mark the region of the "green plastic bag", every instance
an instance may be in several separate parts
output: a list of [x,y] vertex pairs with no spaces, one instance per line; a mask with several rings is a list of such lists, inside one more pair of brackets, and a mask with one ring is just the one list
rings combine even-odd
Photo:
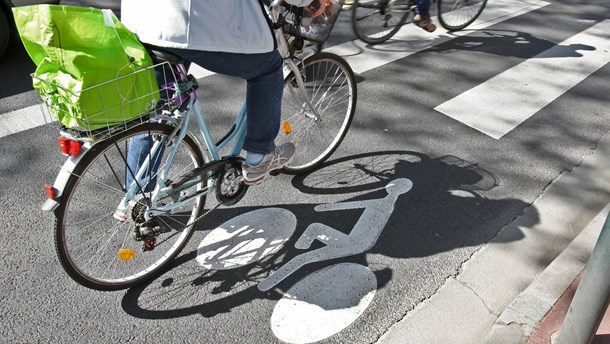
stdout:
[[51,112],[65,127],[83,131],[90,131],[126,122],[152,110],[159,98],[159,91],[151,59],[145,49],[134,34],[125,27],[110,10],[58,5],[35,5],[13,8],[16,26],[25,48],[37,67],[33,75],[34,88],[38,91]]

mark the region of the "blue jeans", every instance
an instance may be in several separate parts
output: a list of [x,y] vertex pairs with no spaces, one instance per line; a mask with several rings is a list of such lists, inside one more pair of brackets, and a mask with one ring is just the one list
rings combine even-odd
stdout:
[[283,74],[282,69],[283,61],[277,49],[269,53],[257,54],[241,54],[218,52],[212,52],[176,49],[167,49],[202,67],[215,73],[237,77],[247,81],[246,105],[247,117],[247,127],[243,149],[249,152],[265,154],[273,151],[275,147],[274,140],[279,130],[280,124],[281,102],[283,87]]
[[149,135],[139,135],[130,139],[127,155],[126,188],[129,188],[140,167],[145,161],[149,161],[148,169],[147,170],[139,181],[135,193],[146,192],[150,192],[155,189],[158,170],[165,148],[165,144],[153,155],[150,151],[154,143],[154,139]]
[[[279,130],[281,113],[281,103],[283,87],[283,61],[277,49],[269,53],[255,54],[241,54],[164,48],[206,69],[216,73],[237,77],[247,81],[246,105],[247,117],[247,126],[243,149],[249,152],[265,154],[273,151],[275,147],[274,140]],[[152,142],[145,134],[131,139],[126,162],[134,174],[143,161],[147,158]],[[140,186],[146,185],[145,191],[150,191],[154,188],[155,180],[140,180]],[[150,175],[156,175],[158,162],[153,156],[153,164]],[[129,186],[133,180],[129,171],[126,175],[126,185]],[[163,154],[163,150],[159,154]]]
[[430,4],[430,0],[416,0],[416,12],[422,16],[427,16],[429,13]]

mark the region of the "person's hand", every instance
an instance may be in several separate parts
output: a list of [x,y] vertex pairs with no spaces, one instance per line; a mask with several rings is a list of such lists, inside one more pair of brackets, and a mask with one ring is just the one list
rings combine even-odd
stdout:
[[314,18],[326,12],[327,14],[328,15],[332,9],[333,5],[331,0],[315,0],[308,6],[308,10],[312,13],[312,17]]

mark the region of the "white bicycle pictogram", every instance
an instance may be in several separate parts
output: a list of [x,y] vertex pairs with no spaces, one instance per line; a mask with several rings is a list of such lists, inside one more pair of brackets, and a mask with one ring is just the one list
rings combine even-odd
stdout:
[[394,210],[395,203],[399,196],[409,191],[413,184],[409,179],[401,178],[392,181],[385,187],[388,194],[385,198],[361,201],[327,204],[320,204],[313,209],[318,212],[347,210],[354,209],[364,209],[363,213],[348,235],[322,223],[314,223],[307,227],[305,231],[295,244],[296,249],[308,249],[315,240],[322,242],[325,246],[296,256],[259,284],[258,288],[262,291],[267,291],[306,264],[334,259],[364,253],[374,246]]
[[[276,337],[290,343],[311,343],[334,335],[355,321],[367,308],[374,297],[377,286],[376,277],[368,267],[354,263],[339,263],[319,269],[307,275],[289,289],[277,303],[271,318],[271,326]],[[258,290],[268,291],[305,265],[365,253],[374,246],[394,211],[397,198],[412,189],[413,183],[409,179],[399,178],[391,181],[384,187],[388,195],[379,199],[322,204],[313,208],[317,212],[324,212],[363,209],[361,216],[348,234],[322,223],[311,223],[295,243],[294,247],[301,250],[309,249],[315,241],[320,241],[325,246],[296,255],[258,284]],[[253,263],[278,251],[289,239],[296,226],[296,216],[288,210],[280,208],[265,208],[242,214],[226,222],[206,236],[199,247],[197,261],[207,269],[230,269]]]

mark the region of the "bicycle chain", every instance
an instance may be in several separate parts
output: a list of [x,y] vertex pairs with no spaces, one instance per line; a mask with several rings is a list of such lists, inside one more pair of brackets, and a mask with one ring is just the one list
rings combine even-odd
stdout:
[[214,210],[218,208],[218,207],[222,205],[219,203],[217,204],[201,215],[199,216],[190,223],[184,226],[187,227],[193,225],[194,225],[200,220]]
[[[147,235],[141,239],[143,242],[143,247],[142,249],[144,252],[153,250],[156,246],[156,235]],[[217,204],[201,215],[199,216],[190,223],[186,224],[184,227],[186,228],[190,226],[194,226],[197,222],[214,210],[218,208],[221,204]]]

